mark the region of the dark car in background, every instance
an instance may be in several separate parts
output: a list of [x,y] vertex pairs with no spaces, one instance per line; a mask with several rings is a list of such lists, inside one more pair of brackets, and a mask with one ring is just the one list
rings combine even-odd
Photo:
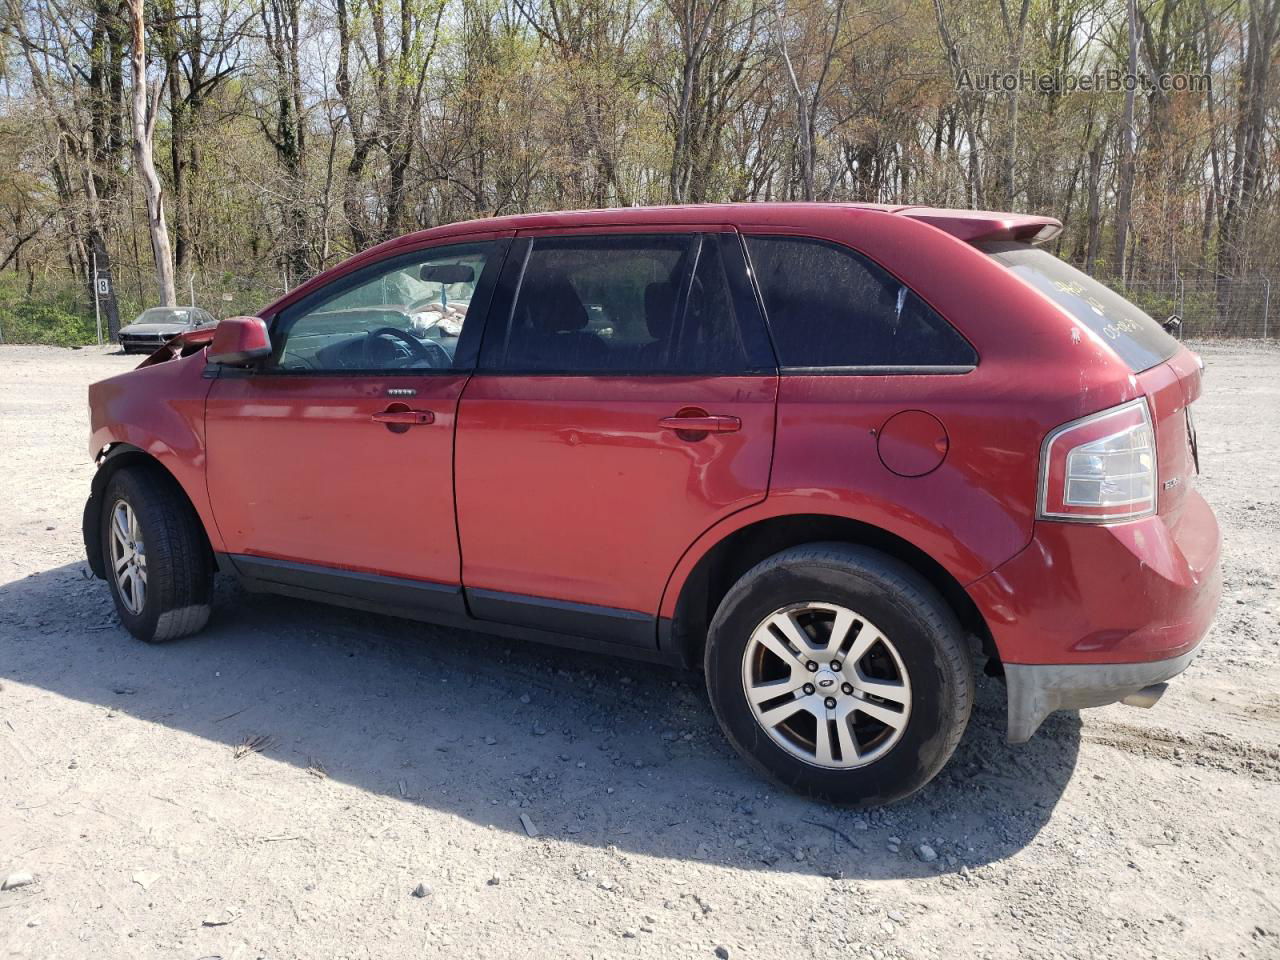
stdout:
[[183,307],[155,307],[146,309],[131,323],[121,329],[118,336],[119,342],[125,353],[153,352],[173,337],[185,332],[202,327],[215,325],[218,321],[205,310],[193,306]]

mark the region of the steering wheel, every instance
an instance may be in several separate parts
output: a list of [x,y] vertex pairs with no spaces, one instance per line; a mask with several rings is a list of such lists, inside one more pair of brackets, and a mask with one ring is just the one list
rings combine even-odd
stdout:
[[411,360],[422,360],[431,368],[447,367],[451,362],[449,355],[440,345],[430,341],[424,343],[405,331],[389,326],[370,331],[366,336],[363,346],[364,365],[369,368],[376,366],[378,359],[372,355],[371,345],[379,339],[393,339],[398,341],[408,349]]

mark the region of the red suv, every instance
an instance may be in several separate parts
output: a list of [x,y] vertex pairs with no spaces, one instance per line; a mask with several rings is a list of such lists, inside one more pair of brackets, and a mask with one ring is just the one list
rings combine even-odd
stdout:
[[1050,711],[1122,701],[1149,706],[1193,656],[1219,601],[1219,529],[1193,482],[1198,468],[1190,407],[1202,388],[1199,360],[1134,305],[1035,245],[1061,230],[1052,218],[999,213],[843,204],[755,204],[614,210],[518,216],[450,225],[392,240],[323,273],[260,313],[180,336],[133,371],[91,386],[91,454],[99,464],[83,523],[89,563],[109,583],[122,623],[144,641],[172,640],[206,624],[214,571],[238,576],[249,588],[704,669],[712,706],[730,741],[752,765],[803,793],[867,805],[903,797],[930,781],[952,753],[972,709],[975,653],[1008,683],[1008,738],[1024,742]]

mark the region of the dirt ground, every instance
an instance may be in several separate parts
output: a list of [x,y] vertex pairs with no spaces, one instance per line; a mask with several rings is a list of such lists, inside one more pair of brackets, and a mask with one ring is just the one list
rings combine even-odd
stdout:
[[[984,680],[969,731],[943,775],[909,802],[863,814],[800,800],[758,780],[733,756],[717,729],[696,676],[243,592],[221,577],[212,621],[200,636],[151,648],[116,626],[105,583],[87,578],[78,523],[90,476],[84,386],[138,361],[98,350],[0,347],[0,779],[0,877],[27,871],[35,882],[0,893],[0,946],[5,957],[112,958],[578,957],[891,958],[972,957],[1280,957],[1280,348],[1205,346],[1207,395],[1196,405],[1205,493],[1217,509],[1226,539],[1224,603],[1201,656],[1153,711],[1116,707],[1052,717],[1028,746],[1006,745],[1000,684]],[[940,855],[926,863],[916,851],[925,842]],[[238,754],[255,737],[262,749]]]

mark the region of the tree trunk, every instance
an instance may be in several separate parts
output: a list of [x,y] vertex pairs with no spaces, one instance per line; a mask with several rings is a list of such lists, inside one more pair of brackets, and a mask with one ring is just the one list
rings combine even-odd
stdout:
[[173,264],[168,231],[164,213],[163,190],[154,162],[154,127],[156,108],[148,100],[146,81],[145,27],[143,13],[143,0],[129,0],[133,45],[131,54],[133,151],[143,182],[146,199],[148,224],[155,264],[161,302],[163,306],[176,306]]
[[[1111,266],[1112,275],[1123,281],[1126,275],[1126,263],[1135,173],[1136,137],[1134,126],[1135,102],[1134,84],[1127,84],[1120,128],[1121,144],[1121,153],[1118,178],[1115,227],[1113,241],[1113,260]],[[1136,0],[1128,0],[1127,8],[1128,54],[1128,69],[1131,76],[1138,73],[1137,57],[1137,21]]]
[[969,206],[982,208],[985,204],[985,193],[979,161],[980,152],[973,109],[972,97],[960,88],[960,79],[963,71],[958,48],[951,35],[945,16],[941,0],[934,0],[934,7],[939,34],[957,90],[957,96],[962,112],[963,128],[968,147],[967,167],[968,171],[966,187]]
[[1253,0],[1249,3],[1248,46],[1240,83],[1240,112],[1236,131],[1230,181],[1219,227],[1218,276],[1235,276],[1245,265],[1247,251],[1242,242],[1242,229],[1252,211],[1257,186],[1263,167],[1264,141],[1267,124],[1267,93],[1271,83],[1271,70],[1280,36],[1280,2],[1276,0]]
[[1084,251],[1084,271],[1093,274],[1099,249],[1102,222],[1100,206],[1101,183],[1103,155],[1107,136],[1105,131],[1089,148],[1088,159],[1087,202],[1087,236]]
[[793,96],[798,136],[797,152],[802,200],[812,202],[815,198],[814,153],[812,142],[812,124],[806,96],[801,87],[788,51],[785,34],[785,9],[783,3],[778,3],[775,17],[777,42]]
[[[1013,209],[1016,190],[1015,177],[1018,143],[1017,131],[1019,119],[1019,92],[1016,88],[1009,92],[1006,107],[1006,129],[1003,143],[999,179],[1000,205],[1004,208]],[[1026,24],[1031,0],[1022,0],[1016,25],[1010,19],[1007,4],[1002,0],[1000,7],[1008,48],[1010,71],[1016,77],[1022,68]]]
[[190,202],[186,177],[189,152],[187,140],[188,112],[180,88],[180,68],[175,41],[168,69],[168,76],[171,122],[170,139],[170,154],[174,203],[174,253],[175,275],[189,274],[190,236]]

